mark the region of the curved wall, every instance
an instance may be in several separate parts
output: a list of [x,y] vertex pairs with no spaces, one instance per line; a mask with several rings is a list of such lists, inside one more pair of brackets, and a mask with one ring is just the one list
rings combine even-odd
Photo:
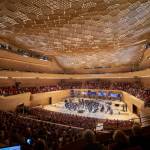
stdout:
[[45,61],[37,59],[30,57],[23,57],[23,56],[12,53],[5,51],[1,50],[0,53],[0,68],[13,70],[22,71],[40,72],[51,73],[62,73],[64,72],[62,68],[60,66],[56,61],[54,58],[50,61]]
[[[56,91],[41,93],[34,94],[28,93],[21,94],[10,96],[5,97],[1,96],[0,99],[0,110],[4,110],[7,111],[9,110],[14,111],[17,105],[23,103],[27,106],[47,105],[49,104],[49,99],[51,98],[52,105],[53,104],[63,100],[65,98],[70,96],[70,90],[59,90],[61,91]],[[132,112],[133,112],[133,103],[138,109],[138,113],[140,113],[140,110],[144,108],[144,101],[141,100],[123,91],[115,91],[123,94],[123,98],[122,100],[126,103],[127,103],[129,111]],[[89,89],[74,89],[77,90],[84,91]],[[95,91],[101,90],[99,89],[95,89]],[[94,91],[93,88],[92,90]],[[108,89],[107,91],[109,91]]]
[[126,92],[122,91],[123,95],[123,99],[125,103],[126,103],[130,112],[133,112],[133,106],[134,104],[137,108],[137,112],[139,115],[141,111],[144,107],[144,101],[141,100],[130,94]]
[[5,96],[0,96],[0,110],[7,111],[14,111],[16,108],[16,106],[24,103],[26,106],[30,106],[31,104],[30,98],[31,94],[32,93],[24,93],[22,94],[15,95],[11,96],[9,96],[3,97]]
[[70,96],[70,90],[61,90],[59,91],[55,91],[42,93],[32,94],[31,97],[31,106],[43,105],[47,105],[49,104],[49,100],[51,97],[51,100],[52,104],[56,103],[64,99],[65,98]]

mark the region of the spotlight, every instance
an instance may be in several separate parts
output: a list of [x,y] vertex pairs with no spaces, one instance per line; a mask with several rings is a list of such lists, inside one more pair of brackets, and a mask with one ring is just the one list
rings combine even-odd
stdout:
[[150,48],[150,42],[148,42],[144,45],[145,49],[146,49]]

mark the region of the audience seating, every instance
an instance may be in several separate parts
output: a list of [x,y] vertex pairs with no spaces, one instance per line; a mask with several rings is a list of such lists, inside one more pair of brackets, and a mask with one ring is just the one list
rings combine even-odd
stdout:
[[[84,144],[84,143],[81,137],[82,137],[82,133],[84,130],[83,128],[73,127],[73,126],[54,123],[47,121],[40,120],[40,119],[29,115],[23,116],[19,114],[8,112],[4,112],[0,111],[0,143],[2,143],[6,145],[10,145],[21,144],[22,146],[22,150],[36,150],[36,146],[38,140],[43,141],[43,149],[41,150],[49,150],[47,149],[54,150],[79,150],[83,148]],[[111,131],[107,133],[98,132],[94,131],[96,135],[96,140],[102,144],[103,144],[106,150],[108,149],[108,145],[112,143],[113,143],[112,137],[113,131]],[[146,134],[147,140],[150,136],[150,132],[149,134],[150,127],[149,126],[144,130],[143,131],[143,135]],[[33,144],[29,145],[26,141],[29,137],[33,140]],[[130,129],[128,129],[127,135],[131,137],[132,134]],[[134,149],[139,146],[138,145],[132,146],[132,143],[130,148],[129,146],[129,149]],[[53,116],[55,116],[54,113]],[[67,117],[66,120],[68,119]]]
[[92,82],[87,82],[83,84],[81,83],[83,82],[72,83],[62,82],[57,85],[46,86],[36,87],[0,87],[0,95],[2,95],[6,96],[18,94],[27,92],[31,92],[33,94],[37,93],[53,91],[69,89],[94,89],[111,90],[120,90],[125,91],[132,95],[133,95],[138,98],[145,101],[145,103],[149,103],[150,101],[150,89],[145,88],[141,85],[137,83],[121,82],[116,83],[112,83],[104,81],[102,82],[94,81]]
[[29,117],[37,118],[41,120],[44,120],[52,122],[57,123],[68,125],[76,127],[78,127],[86,129],[86,128],[95,129],[97,123],[103,123],[104,129],[110,130],[115,129],[121,128],[122,129],[127,129],[132,127],[133,123],[133,121],[113,120],[103,119],[99,119],[87,117],[79,116],[71,114],[67,114],[56,112],[51,111],[42,109],[40,108],[32,108],[30,112],[31,116]]

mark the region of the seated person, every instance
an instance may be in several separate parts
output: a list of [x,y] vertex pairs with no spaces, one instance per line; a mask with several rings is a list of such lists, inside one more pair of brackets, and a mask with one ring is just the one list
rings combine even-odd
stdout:
[[122,131],[120,130],[116,130],[113,135],[113,139],[114,143],[109,145],[108,146],[108,150],[124,150],[128,148],[129,146],[129,139],[126,134]]
[[84,131],[83,134],[83,139],[85,143],[84,148],[84,150],[102,150],[105,148],[98,142],[96,142],[95,137],[95,133],[91,130],[88,129]]
[[148,150],[146,149],[150,146],[148,146],[148,142],[149,142],[147,138],[142,135],[142,130],[140,126],[141,125],[135,124],[134,124],[132,128],[132,136],[130,137],[130,141],[132,146],[135,146],[140,145],[138,146],[142,147],[143,150]]

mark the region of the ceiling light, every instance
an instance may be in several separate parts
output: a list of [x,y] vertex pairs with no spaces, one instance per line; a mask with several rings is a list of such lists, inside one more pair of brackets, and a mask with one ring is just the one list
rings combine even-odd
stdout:
[[23,57],[28,57],[28,55],[24,54],[23,53]]

